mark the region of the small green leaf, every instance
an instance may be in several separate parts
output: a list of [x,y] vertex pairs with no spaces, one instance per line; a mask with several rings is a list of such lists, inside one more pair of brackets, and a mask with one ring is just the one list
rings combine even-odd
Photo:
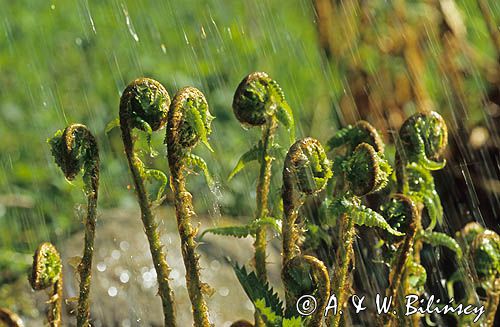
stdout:
[[152,139],[152,135],[153,131],[151,126],[145,121],[138,117],[135,117],[136,122],[139,127],[139,129],[145,132],[146,134],[146,138],[151,158],[152,157],[156,157],[158,154],[157,152],[153,150],[151,143]]
[[360,202],[357,198],[350,198],[345,195],[335,199],[329,208],[331,213],[337,217],[343,214],[347,214],[352,215],[355,223],[360,226],[376,227],[381,228],[396,236],[401,236],[405,234],[392,228],[382,215],[363,205]]
[[119,118],[115,118],[106,125],[105,132],[107,134],[113,129],[120,126],[120,120]]
[[163,194],[168,183],[168,179],[164,172],[160,170],[152,169],[145,169],[144,172],[144,176],[142,176],[148,180],[152,180],[152,179],[156,180],[160,182],[160,186],[158,190],[155,202],[160,202],[162,198]]
[[[199,137],[203,144],[205,144],[210,151],[214,152],[208,141],[208,136],[209,132],[207,131],[207,127],[205,126],[205,122],[202,115],[198,109],[198,106],[196,106],[190,101],[188,101],[187,120],[189,125],[194,129],[196,133]],[[212,116],[207,118],[213,118]]]
[[190,153],[187,158],[187,161],[189,165],[198,167],[203,173],[205,177],[205,179],[207,183],[210,188],[214,186],[214,181],[208,169],[208,167],[204,159],[196,155]]
[[353,208],[352,213],[353,216],[357,225],[362,225],[370,227],[376,227],[381,228],[385,230],[391,234],[397,236],[403,236],[404,234],[392,228],[382,215],[363,205],[359,205],[361,206]]
[[258,219],[251,223],[250,225],[257,227],[266,226],[270,227],[279,235],[281,235],[281,229],[282,231],[281,225],[282,221],[273,217],[265,217]]
[[458,258],[462,258],[462,251],[459,245],[456,240],[446,234],[438,232],[427,231],[423,231],[419,236],[424,242],[429,244],[433,246],[442,246],[446,247],[455,252]]
[[413,261],[409,261],[406,266],[408,277],[409,275],[408,280],[410,284],[410,287],[415,290],[419,290],[423,288],[426,282],[427,278],[427,273],[424,267],[421,265]]
[[254,227],[250,225],[245,225],[241,226],[229,226],[209,228],[203,231],[199,238],[200,242],[205,234],[209,233],[217,235],[237,237],[238,238],[242,238],[246,237],[250,235],[255,235],[256,231]]
[[238,162],[231,172],[228,178],[228,180],[230,180],[249,163],[253,161],[257,161],[262,152],[262,143],[260,142],[256,145],[255,145],[251,148],[245,153],[241,156]]
[[272,309],[266,305],[266,303],[265,299],[259,299],[253,302],[256,309],[260,314],[266,324],[266,326],[273,327],[281,327],[281,317],[275,313]]
[[230,260],[230,262],[241,285],[249,298],[255,305],[258,300],[265,301],[265,307],[269,307],[271,311],[278,316],[283,316],[283,305],[276,292],[271,288],[267,282],[264,282],[258,278],[254,272],[247,272],[244,266],[240,267],[235,263],[233,264]]
[[336,132],[334,136],[330,138],[326,144],[326,146],[325,150],[328,152],[349,142],[351,131],[354,127],[352,125],[348,125],[348,126]]
[[227,236],[231,236],[239,238],[243,238],[249,236],[255,236],[259,227],[264,226],[270,226],[273,230],[279,234],[281,234],[281,220],[277,220],[272,217],[265,217],[260,219],[256,220],[249,224],[240,226],[232,226],[216,227],[207,229],[200,235],[199,239],[201,240],[205,234],[209,233],[217,235]]
[[287,102],[282,102],[277,108],[276,113],[276,117],[278,121],[282,123],[289,132],[290,141],[292,144],[295,140],[295,125],[292,111],[290,107]]

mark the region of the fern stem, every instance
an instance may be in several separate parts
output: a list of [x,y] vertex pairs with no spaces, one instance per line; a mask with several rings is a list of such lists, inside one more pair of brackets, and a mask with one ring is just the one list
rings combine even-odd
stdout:
[[192,201],[192,196],[187,190],[185,186],[185,178],[182,172],[182,165],[172,164],[171,171],[173,177],[172,182],[172,188],[175,194],[175,203],[178,228],[181,240],[182,253],[186,270],[186,283],[189,295],[192,305],[194,321],[194,325],[198,327],[209,327],[210,325],[208,318],[208,309],[201,291],[205,288],[200,279],[199,255],[195,251],[197,244],[195,240],[196,232],[193,228],[191,222],[191,218],[194,212]]
[[[270,154],[270,149],[273,143],[274,136],[277,125],[276,119],[274,117],[270,117],[264,126],[262,138],[263,148],[260,160],[261,164],[257,187],[256,198],[257,210],[256,215],[256,219],[261,219],[266,217],[268,213],[268,197],[271,178],[272,158]],[[255,261],[256,273],[259,278],[264,281],[267,281],[266,268],[266,247],[267,243],[266,236],[266,226],[259,226],[257,230],[256,236],[254,244],[255,250]]]
[[[169,165],[171,174],[171,187],[174,192],[177,224],[181,242],[181,247],[183,259],[186,270],[186,283],[189,296],[192,306],[194,323],[194,327],[211,327],[208,317],[208,308],[202,292],[209,286],[201,282],[200,274],[199,257],[195,250],[197,246],[195,239],[197,230],[192,227],[191,218],[196,214],[193,207],[192,196],[186,188],[185,172],[191,148],[195,146],[201,139],[199,129],[202,128],[206,131],[205,136],[209,134],[211,117],[208,111],[208,105],[202,93],[196,89],[189,86],[178,91],[174,98],[168,116],[166,138]],[[189,114],[194,112],[199,116],[205,117],[197,129],[193,126],[193,122],[189,120]]]
[[[142,167],[140,161],[135,152],[134,147],[134,141],[132,137],[132,132],[133,126],[131,121],[136,118],[131,116],[139,110],[132,108],[132,101],[138,94],[138,87],[145,86],[158,89],[164,97],[168,98],[168,94],[161,84],[153,80],[147,79],[138,79],[130,83],[125,90],[121,98],[120,105],[120,125],[122,138],[129,167],[132,177],[141,212],[141,218],[144,226],[157,276],[159,288],[159,295],[161,299],[164,318],[164,325],[168,327],[172,327],[176,326],[175,320],[174,301],[174,295],[168,281],[170,271],[159,235],[158,229],[158,225],[152,212],[151,204],[141,174]],[[163,123],[157,122],[159,128]]]
[[77,311],[77,327],[85,327],[90,326],[90,293],[91,277],[92,263],[94,244],[97,210],[98,184],[98,171],[96,177],[92,179],[92,187],[93,191],[88,195],[87,215],[85,221],[85,226],[84,249],[82,259],[78,266],[78,270],[80,274],[80,287],[79,285],[80,292]]
[[165,326],[175,326],[174,295],[168,281],[170,271],[159,235],[158,227],[151,209],[151,203],[147,194],[144,183],[141,177],[140,170],[138,166],[136,156],[132,149],[130,133],[127,137],[122,128],[123,143],[125,144],[126,154],[141,212],[141,217],[145,230],[148,241],[151,254],[155,269],[158,277],[159,293],[161,299],[164,316],[164,320]]
[[494,323],[497,310],[498,306],[500,302],[500,292],[497,285],[497,289],[489,291],[487,295],[486,317],[485,321],[486,325],[490,326],[494,326]]
[[[355,228],[354,219],[345,213],[340,216],[340,231],[339,235],[343,236],[336,255],[337,263],[341,263],[339,269],[336,270],[332,282],[332,289],[337,298],[340,310],[346,309],[347,289],[347,283],[349,267],[353,254],[353,243],[355,235]],[[330,321],[329,325],[336,327],[340,325],[340,319],[342,315],[338,314],[330,316]]]
[[90,326],[90,295],[92,264],[94,245],[95,231],[97,216],[97,208],[99,181],[99,153],[97,143],[94,136],[85,125],[77,124],[71,124],[62,131],[56,132],[55,136],[48,141],[51,146],[51,150],[57,165],[59,166],[68,180],[72,180],[83,170],[84,191],[87,198],[87,210],[84,223],[85,227],[84,246],[83,255],[77,269],[80,276],[79,295],[76,318],[78,327],[85,327]]

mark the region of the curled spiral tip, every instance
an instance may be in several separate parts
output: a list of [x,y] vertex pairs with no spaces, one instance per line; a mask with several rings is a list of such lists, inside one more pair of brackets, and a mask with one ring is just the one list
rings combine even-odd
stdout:
[[86,126],[81,124],[71,124],[62,131],[57,131],[53,137],[48,140],[51,147],[51,151],[56,163],[61,169],[68,180],[72,181],[82,169],[86,169],[92,166],[97,167],[99,161],[97,144],[95,138]]
[[319,141],[309,137],[296,141],[290,148],[285,159],[284,180],[286,184],[291,181],[296,184],[300,192],[307,194],[313,194],[323,190],[329,180],[332,176],[331,164],[326,155],[325,151]]
[[32,270],[29,280],[31,285],[34,290],[43,290],[55,284],[60,278],[62,270],[62,265],[59,253],[55,247],[50,242],[46,242],[39,245],[34,255]]
[[410,226],[417,216],[418,215],[416,206],[414,202],[407,196],[403,194],[398,193],[393,195],[389,201],[381,206],[381,211],[383,215],[392,228],[409,235],[411,227]]
[[131,128],[137,128],[147,132],[144,122],[150,127],[153,132],[162,129],[166,124],[170,102],[170,96],[162,84],[154,79],[148,78],[138,78],[131,82],[124,90],[120,100],[120,115],[121,125],[125,125]]
[[475,222],[470,222],[465,225],[461,230],[456,233],[458,238],[458,236],[462,236],[467,246],[471,244],[476,237],[478,235],[484,231],[485,229],[483,226],[478,223],[474,221]]
[[432,169],[433,165],[439,170],[444,164],[444,159],[442,163],[436,162],[441,158],[445,151],[448,143],[448,132],[446,124],[442,116],[431,110],[430,112],[420,113],[415,114],[405,121],[400,130],[399,134],[405,151],[410,161],[418,162],[426,165],[427,161]]
[[390,166],[385,159],[382,158],[374,148],[374,147],[366,143],[360,143],[355,149],[353,153],[346,163],[346,177],[350,184],[352,192],[356,195],[361,196],[379,191],[387,185],[389,176],[392,172]]
[[204,95],[201,91],[193,87],[184,87],[176,93],[173,100],[168,118],[169,125],[166,142],[176,142],[184,148],[192,148],[200,141],[206,145],[212,151],[213,151],[208,141],[208,137],[211,132],[211,123],[214,118],[210,113],[208,104]]
[[[289,128],[293,123],[293,119],[284,95],[283,91],[276,81],[270,78],[267,73],[261,72],[253,72],[245,77],[238,86],[233,99],[233,110],[236,117],[243,125],[254,126],[259,126],[263,125],[267,122],[269,117],[278,115],[279,120],[283,122]],[[279,116],[284,113],[286,117]]]
[[233,110],[236,117],[243,125],[256,126],[264,125],[267,120],[267,116],[273,114],[270,107],[265,105],[270,101],[268,86],[272,79],[265,72],[253,72],[245,77],[238,86],[233,99]]
[[377,153],[384,153],[384,143],[379,133],[376,128],[366,121],[360,119],[355,125],[358,131],[357,144],[363,143],[367,143],[373,147]]
[[361,143],[366,143],[372,146],[377,153],[384,153],[384,143],[378,131],[368,122],[361,120],[354,125],[350,125],[338,131],[327,143],[327,150],[330,151],[336,148],[349,146],[349,152]]
[[472,256],[478,277],[482,280],[487,280],[491,278],[495,279],[500,278],[500,236],[496,233],[490,230],[485,230],[476,236],[472,244]]
[[297,301],[302,294],[313,294],[315,298],[320,299],[320,304],[316,311],[318,312],[311,317],[312,321],[310,326],[321,326],[322,312],[324,312],[330,293],[330,279],[328,271],[324,263],[315,257],[310,255],[303,255],[299,254],[286,262],[283,268],[283,272],[285,290],[287,297],[287,314],[298,315],[296,305]]

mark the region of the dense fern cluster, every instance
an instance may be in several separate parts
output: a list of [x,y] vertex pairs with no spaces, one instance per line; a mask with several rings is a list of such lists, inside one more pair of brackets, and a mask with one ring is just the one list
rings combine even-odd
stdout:
[[[470,282],[477,287],[466,292],[462,299],[463,303],[474,303],[478,297],[475,290],[481,288],[487,296],[482,301],[488,311],[484,322],[491,325],[500,299],[500,236],[476,223],[469,224],[453,238],[445,233],[434,230],[443,223],[443,209],[435,187],[432,171],[444,168],[446,161],[442,158],[447,147],[447,129],[444,119],[436,112],[423,112],[413,115],[404,123],[395,139],[396,151],[393,168],[385,154],[385,145],[377,130],[365,120],[341,129],[323,147],[319,141],[310,137],[295,140],[293,114],[278,83],[260,71],[246,76],[237,88],[233,101],[233,112],[242,125],[260,127],[262,136],[259,142],[242,155],[228,178],[233,178],[252,161],[259,163],[255,214],[253,220],[238,226],[219,226],[205,230],[199,235],[192,223],[195,213],[191,194],[186,187],[186,180],[193,167],[202,170],[209,186],[213,186],[213,179],[204,160],[192,152],[200,142],[213,152],[209,142],[212,120],[207,99],[197,88],[185,87],[178,91],[171,102],[168,92],[159,82],[148,78],[135,79],[124,91],[120,100],[119,118],[109,125],[107,130],[120,125],[124,147],[141,212],[141,216],[157,275],[165,326],[176,326],[173,292],[170,283],[165,248],[159,238],[158,219],[151,209],[163,202],[168,179],[173,192],[183,260],[186,268],[186,284],[192,307],[194,326],[211,327],[205,297],[210,287],[201,280],[197,241],[207,233],[240,238],[250,236],[255,239],[253,270],[229,260],[239,281],[255,308],[255,323],[239,320],[232,326],[341,326],[349,321],[349,309],[345,308],[353,288],[352,270],[356,267],[354,249],[356,238],[362,229],[372,230],[376,236],[383,263],[390,268],[385,293],[393,298],[396,313],[377,318],[380,325],[401,326],[420,323],[421,315],[405,316],[403,312],[403,297],[407,294],[425,295],[427,274],[420,257],[424,242],[434,247],[445,247],[454,252],[458,269],[448,281],[448,295],[453,298],[456,285]],[[82,171],[89,209],[85,221],[85,241],[84,254],[78,268],[80,275],[80,292],[77,315],[77,326],[90,326],[90,306],[89,299],[99,177],[99,156],[95,138],[84,125],[74,124],[55,134],[49,141],[55,161],[69,181]],[[61,325],[62,281],[62,264],[57,250],[49,243],[43,243],[35,253],[31,283],[35,290],[51,287],[47,322],[52,326]],[[144,133],[151,155],[159,155],[151,146],[152,133],[165,128],[170,180],[164,171],[146,168],[136,147],[136,140]],[[268,281],[266,266],[267,231],[271,227],[282,240],[282,277],[285,299],[281,300]],[[270,217],[269,191],[273,161],[277,158],[284,159],[282,179],[282,202],[272,204],[283,211],[279,217]],[[318,302],[317,311],[309,316],[302,316],[296,305],[297,299],[306,294],[315,296]],[[274,136],[279,125],[284,126],[293,142],[285,156]],[[327,317],[322,316],[332,291],[336,296],[343,315],[329,313]],[[7,310],[0,310],[0,320],[14,326],[22,324],[15,315]],[[153,180],[159,181],[158,193],[152,199],[144,183]],[[326,245],[326,250],[334,254],[333,260],[326,260],[320,250]],[[304,206],[311,201],[316,207],[312,214],[305,214]],[[470,323],[466,318],[455,316],[460,324]]]

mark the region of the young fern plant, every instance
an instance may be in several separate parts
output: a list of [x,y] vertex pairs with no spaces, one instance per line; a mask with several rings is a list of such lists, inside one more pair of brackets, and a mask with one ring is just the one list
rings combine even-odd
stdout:
[[72,181],[83,169],[84,192],[87,198],[87,211],[84,221],[85,229],[84,246],[83,255],[77,269],[80,276],[80,292],[78,301],[77,316],[77,327],[83,327],[90,326],[90,296],[91,274],[97,213],[97,208],[99,181],[99,155],[97,143],[93,135],[85,125],[77,124],[71,124],[63,130],[56,131],[55,136],[47,140],[51,147],[51,151],[56,163],[62,170],[67,180]]
[[[391,213],[390,204],[381,210],[388,215],[388,219],[392,226],[396,227],[405,226],[406,232],[405,240],[400,245],[393,260],[392,267],[403,267],[403,270],[398,270],[396,277],[390,278],[390,294],[397,298],[398,294],[421,293],[425,284],[425,270],[420,263],[420,253],[423,243],[427,243],[433,246],[444,246],[455,252],[457,258],[461,258],[462,252],[457,242],[451,237],[446,234],[432,231],[437,224],[441,224],[443,212],[440,200],[435,188],[434,181],[430,171],[441,169],[445,166],[445,160],[438,161],[445,151],[447,144],[447,128],[443,118],[435,112],[418,113],[412,116],[402,125],[397,142],[396,163],[397,191],[408,197],[415,205],[417,210],[410,215],[404,216],[410,220],[405,221]],[[415,271],[420,271],[420,287],[416,288],[411,282]],[[424,207],[429,217],[429,223],[425,230],[422,224],[422,215]],[[402,313],[402,303],[398,303],[400,323],[405,323]],[[420,318],[417,314],[410,318],[417,324]],[[391,324],[395,323],[396,316],[392,316]]]
[[49,306],[47,314],[48,325],[52,327],[58,327],[62,325],[61,314],[62,316],[63,286],[63,282],[62,265],[60,256],[57,250],[51,243],[46,242],[39,245],[34,255],[32,269],[29,279],[32,288],[36,291],[42,290],[50,288],[49,293],[49,299],[47,302]]
[[[335,134],[328,143],[329,150],[335,150],[333,168],[336,177],[334,195],[334,199],[331,204],[330,209],[332,216],[339,219],[340,223],[338,228],[339,244],[336,255],[337,265],[332,282],[332,290],[337,296],[338,302],[341,309],[346,305],[349,287],[348,278],[349,267],[353,256],[353,244],[356,232],[355,225],[380,228],[395,236],[404,235],[390,226],[383,216],[362,204],[362,196],[378,192],[387,186],[389,177],[392,173],[392,169],[384,157],[384,145],[377,131],[368,122],[360,121],[356,125],[346,127]],[[341,317],[337,314],[329,316],[329,324],[333,326],[339,326]]]
[[[169,94],[160,82],[147,78],[141,78],[133,81],[126,87],[120,99],[119,120],[122,138],[129,167],[132,177],[141,212],[141,217],[149,245],[155,269],[158,277],[159,295],[161,299],[165,326],[175,327],[174,295],[169,283],[169,275],[170,271],[159,235],[158,226],[152,210],[153,205],[160,204],[163,192],[167,183],[167,177],[162,171],[146,168],[135,150],[135,138],[132,130],[137,129],[146,133],[149,147],[152,154],[151,143],[152,132],[160,130],[166,125],[170,102]],[[161,185],[154,203],[150,199],[143,180],[159,179]]]
[[217,227],[209,229],[203,232],[239,237],[245,237],[251,234],[255,239],[254,246],[255,250],[254,261],[257,276],[264,281],[267,281],[266,270],[266,249],[267,245],[266,230],[269,226],[279,231],[279,223],[275,218],[269,217],[268,199],[271,177],[272,162],[280,149],[279,145],[273,142],[279,122],[288,130],[292,143],[294,139],[294,121],[292,112],[279,85],[264,72],[254,72],[245,77],[238,86],[233,99],[233,110],[236,117],[242,125],[252,127],[257,126],[261,127],[262,133],[260,141],[243,154],[229,176],[229,181],[248,164],[253,161],[258,161],[260,165],[259,175],[257,180],[256,197],[256,211],[254,221],[244,226]]
[[24,327],[24,323],[23,322],[19,316],[13,312],[9,310],[4,308],[0,308],[0,326],[6,325],[4,326],[9,327]]
[[[299,316],[296,307],[297,300],[304,294],[313,294],[316,298],[321,300],[316,312],[306,324],[308,326],[321,326],[322,314],[326,307],[330,291],[330,282],[328,270],[323,262],[312,256],[301,254],[300,246],[303,240],[302,230],[297,221],[299,217],[299,212],[307,196],[316,195],[324,189],[332,176],[331,165],[321,144],[313,138],[304,138],[294,143],[289,150],[286,157],[283,172],[283,188],[282,192],[284,213],[282,228],[283,254],[283,263],[282,278],[285,290],[286,306],[286,317]],[[309,282],[308,276],[312,276],[313,283]]]
[[190,166],[196,166],[202,170],[209,185],[214,185],[206,164],[202,158],[192,154],[192,150],[200,141],[211,150],[208,140],[211,129],[210,125],[214,117],[210,114],[207,102],[203,94],[198,89],[191,87],[186,87],[176,92],[168,114],[166,137],[165,142],[167,143],[168,159],[171,175],[171,187],[174,193],[177,222],[181,243],[182,254],[186,271],[186,283],[190,300],[192,304],[194,323],[195,327],[209,327],[208,310],[203,294],[209,292],[209,286],[200,280],[199,255],[195,252],[197,244],[195,240],[197,232],[190,222],[195,214],[192,201],[192,196],[186,188],[186,173]]
[[[283,172],[283,187],[282,192],[284,212],[282,229],[283,243],[283,258],[282,279],[285,290],[286,305],[284,306],[279,298],[267,282],[263,282],[254,272],[247,272],[246,268],[233,265],[237,278],[266,326],[276,327],[280,326],[321,326],[324,311],[329,297],[330,287],[329,273],[324,263],[312,256],[302,254],[300,247],[303,240],[302,228],[298,222],[299,212],[307,196],[314,196],[324,189],[332,174],[329,161],[321,144],[313,138],[304,138],[294,143],[289,150],[286,157]],[[320,301],[315,313],[308,317],[301,317],[296,306],[297,299],[304,294],[311,294]]]

